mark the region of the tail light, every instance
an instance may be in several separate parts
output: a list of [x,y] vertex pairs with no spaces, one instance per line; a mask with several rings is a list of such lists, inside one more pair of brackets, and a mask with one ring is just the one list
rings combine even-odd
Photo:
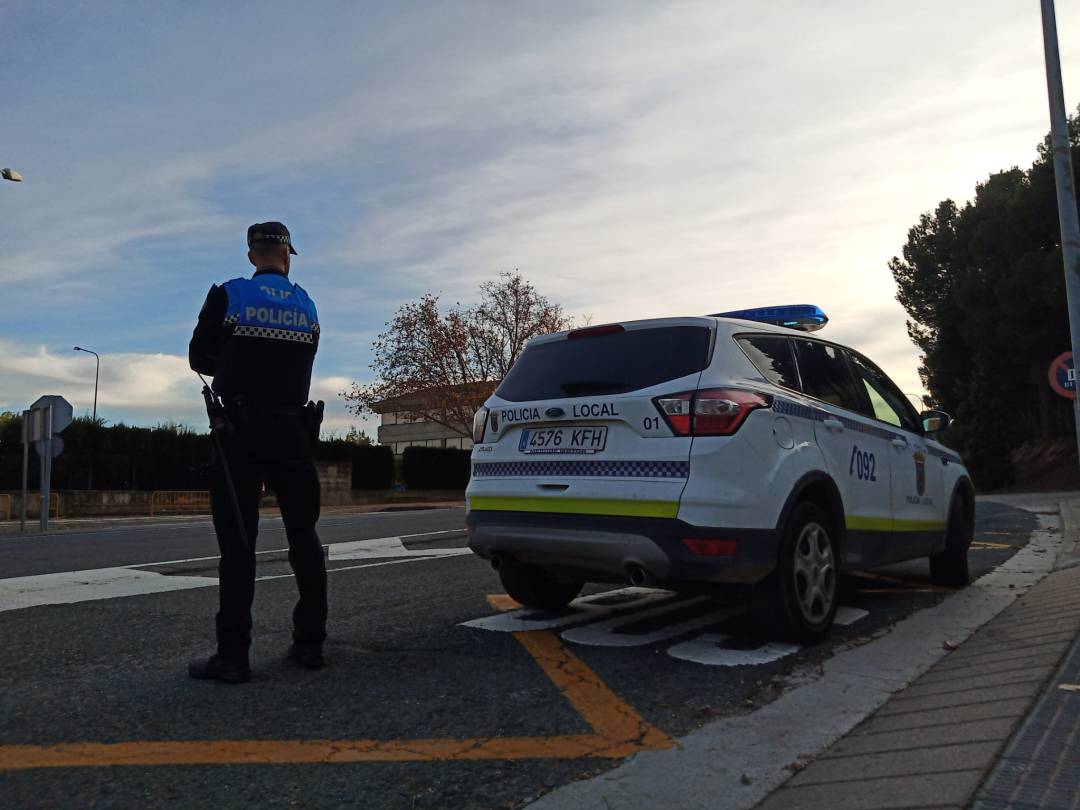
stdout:
[[568,339],[577,339],[622,333],[626,331],[624,327],[620,324],[608,324],[597,326],[580,328],[570,331],[567,336]]
[[738,544],[737,540],[684,538],[683,542],[692,553],[699,556],[731,557],[736,555]]
[[674,433],[679,436],[722,436],[734,434],[753,410],[767,407],[771,406],[771,397],[752,391],[737,389],[709,389],[657,398],[654,403]]
[[479,444],[484,441],[488,419],[489,409],[485,407],[481,407],[474,415],[473,428],[473,440],[474,444]]

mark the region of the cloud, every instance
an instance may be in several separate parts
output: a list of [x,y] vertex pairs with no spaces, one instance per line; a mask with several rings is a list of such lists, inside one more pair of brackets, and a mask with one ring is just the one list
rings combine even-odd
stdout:
[[[886,266],[919,214],[945,197],[966,198],[990,171],[1030,161],[1047,124],[1037,10],[1005,0],[947,4],[923,0],[906,4],[648,2],[429,6],[337,7],[332,14],[302,16],[269,2],[265,17],[290,21],[251,38],[248,14],[232,7],[209,10],[18,4],[6,24],[13,33],[0,58],[6,115],[5,159],[28,176],[25,184],[4,189],[0,260],[6,317],[0,335],[27,362],[0,366],[0,398],[19,405],[47,385],[63,385],[84,404],[92,387],[89,357],[67,357],[67,346],[93,337],[103,353],[101,409],[143,422],[167,418],[202,424],[198,388],[179,355],[207,285],[246,272],[242,233],[252,220],[287,220],[301,250],[293,274],[317,299],[324,328],[317,387],[324,400],[368,373],[370,338],[403,302],[430,290],[468,302],[480,280],[517,267],[551,297],[597,322],[805,301],[822,305],[834,320],[824,334],[864,349],[908,390],[917,385],[916,360]],[[1063,50],[1066,86],[1080,83],[1080,43],[1072,39]],[[1058,11],[1061,31],[1075,29],[1076,13],[1064,4]],[[335,407],[331,423],[345,429],[351,417]]]
[[[186,357],[164,354],[113,353],[102,354],[98,396],[98,415],[109,423],[148,424],[175,422],[201,431],[206,429],[207,419],[201,395],[201,385],[189,367]],[[90,416],[93,403],[95,363],[92,356],[81,354],[57,354],[44,347],[0,339],[0,411],[22,411],[43,394],[59,394],[72,403],[76,415]],[[326,400],[325,431],[344,435],[353,424],[372,435],[374,422],[348,413],[338,393],[350,387],[348,378],[314,376],[311,388],[312,398]]]

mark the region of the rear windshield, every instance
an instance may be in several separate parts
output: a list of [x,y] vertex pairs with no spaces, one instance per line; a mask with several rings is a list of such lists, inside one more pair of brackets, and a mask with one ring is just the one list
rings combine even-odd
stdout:
[[624,393],[641,389],[699,372],[708,365],[710,331],[707,327],[689,326],[672,326],[540,343],[529,346],[518,359],[495,393],[503,399],[515,402]]

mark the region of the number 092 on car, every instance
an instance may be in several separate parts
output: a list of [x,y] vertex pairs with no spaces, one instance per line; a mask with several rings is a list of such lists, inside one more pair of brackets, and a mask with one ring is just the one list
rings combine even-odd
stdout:
[[602,452],[606,447],[608,426],[592,426],[590,427],[529,429],[522,431],[518,448],[520,452],[528,454],[592,454]]

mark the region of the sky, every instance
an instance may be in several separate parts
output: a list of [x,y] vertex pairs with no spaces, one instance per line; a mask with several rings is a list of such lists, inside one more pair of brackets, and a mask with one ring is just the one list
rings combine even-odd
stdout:
[[[371,342],[399,306],[431,291],[447,302],[471,303],[479,283],[517,269],[556,303],[597,323],[791,303],[818,303],[832,320],[820,335],[853,346],[877,361],[906,392],[920,393],[917,352],[908,339],[887,261],[901,251],[909,227],[945,197],[966,202],[991,172],[1030,165],[1049,126],[1038,2],[1010,0],[733,2],[321,2],[149,3],[0,1],[0,164],[22,172],[24,183],[0,183],[0,410],[21,410],[42,394],[62,394],[84,415],[93,407],[94,358],[71,350],[79,344],[102,355],[98,415],[111,423],[205,425],[199,383],[187,365],[187,342],[209,285],[249,273],[244,232],[253,221],[283,220],[299,250],[290,276],[316,299],[322,330],[312,395],[327,400],[327,428],[342,434],[353,424],[373,434],[374,421],[349,414],[338,392],[371,378]],[[1058,16],[1067,106],[1074,111],[1080,95],[1080,4],[1060,2]]]

